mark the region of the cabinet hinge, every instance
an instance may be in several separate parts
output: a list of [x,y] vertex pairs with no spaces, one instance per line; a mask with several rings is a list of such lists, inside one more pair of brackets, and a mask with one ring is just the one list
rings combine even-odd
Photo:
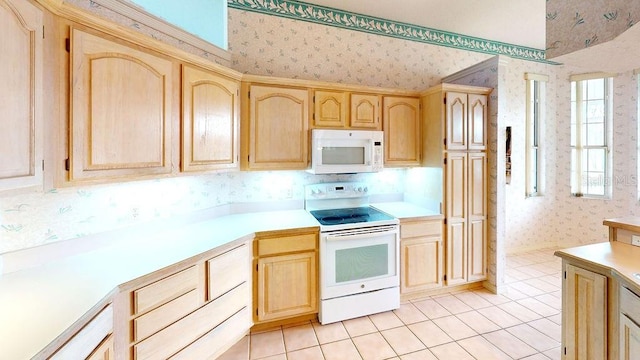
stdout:
[[446,148],[447,143],[447,139],[445,137],[443,140],[443,144]]
[[315,114],[316,113],[312,114],[312,120],[315,120]]
[[444,158],[443,161],[444,165],[448,164],[447,163],[447,158]]
[[443,103],[446,104],[447,104],[447,99],[445,96],[443,99]]
[[248,93],[248,98],[250,98],[250,90]]
[[312,98],[313,103],[315,103],[316,99],[314,95]]
[[567,274],[565,270],[564,272],[564,279],[568,278],[567,277]]
[[68,52],[70,52],[70,40],[71,39],[67,38],[65,40],[65,50]]
[[67,158],[65,160],[65,169],[66,171],[70,171],[70,160],[71,159]]
[[566,355],[567,354],[566,349],[566,347],[564,347],[564,355]]
[[258,271],[258,264],[256,264],[256,271]]
[[444,219],[444,224],[447,225],[447,218]]
[[42,33],[42,38],[45,39],[45,27],[43,24]]
[[256,308],[256,316],[258,316],[258,308]]
[[444,278],[444,281],[448,280],[447,279],[446,273],[443,278]]
[[42,171],[46,170],[45,169],[45,162],[46,161],[42,160]]

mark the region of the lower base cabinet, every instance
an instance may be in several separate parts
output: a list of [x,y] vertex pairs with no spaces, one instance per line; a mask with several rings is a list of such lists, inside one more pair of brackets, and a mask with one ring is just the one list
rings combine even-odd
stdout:
[[400,286],[402,295],[418,293],[422,291],[438,288],[443,286],[443,259],[442,220],[426,220],[418,218],[401,219],[400,228],[401,239],[400,242],[401,253],[400,257],[401,265],[401,279]]
[[295,233],[279,232],[257,235],[256,239],[254,284],[255,312],[254,324],[262,323],[311,314],[318,312],[318,236],[317,229],[309,232],[301,232]]
[[619,352],[620,360],[636,360],[640,359],[640,296],[623,286],[620,286],[619,325],[620,330],[619,337]]

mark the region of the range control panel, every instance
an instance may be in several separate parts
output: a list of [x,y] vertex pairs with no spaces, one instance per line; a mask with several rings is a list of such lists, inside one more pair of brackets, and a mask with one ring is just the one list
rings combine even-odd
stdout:
[[326,183],[314,184],[305,186],[305,199],[338,199],[345,198],[364,197],[368,196],[369,189],[367,183],[357,182],[341,182],[337,183]]

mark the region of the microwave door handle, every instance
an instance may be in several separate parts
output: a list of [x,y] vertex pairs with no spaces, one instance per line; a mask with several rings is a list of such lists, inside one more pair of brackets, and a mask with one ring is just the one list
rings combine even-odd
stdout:
[[383,231],[373,232],[368,233],[364,233],[352,235],[347,234],[339,235],[326,235],[326,240],[329,241],[352,240],[370,239],[373,238],[397,234],[397,231],[392,231],[387,230]]

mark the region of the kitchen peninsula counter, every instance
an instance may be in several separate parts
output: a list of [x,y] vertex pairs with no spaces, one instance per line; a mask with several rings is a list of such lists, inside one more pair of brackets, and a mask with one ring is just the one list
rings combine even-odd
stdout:
[[371,206],[392,216],[399,218],[415,218],[420,217],[435,220],[445,218],[442,214],[411,203],[398,201],[399,202],[394,202],[372,203]]
[[70,256],[35,267],[6,274],[0,277],[0,359],[30,359],[96,306],[107,302],[110,298],[123,284],[171,265],[234,241],[244,241],[252,237],[255,232],[318,227],[318,222],[305,210],[300,209],[228,215],[175,228],[170,231],[151,231],[144,236],[136,235],[125,241],[119,238],[116,245],[108,246],[74,256]]

